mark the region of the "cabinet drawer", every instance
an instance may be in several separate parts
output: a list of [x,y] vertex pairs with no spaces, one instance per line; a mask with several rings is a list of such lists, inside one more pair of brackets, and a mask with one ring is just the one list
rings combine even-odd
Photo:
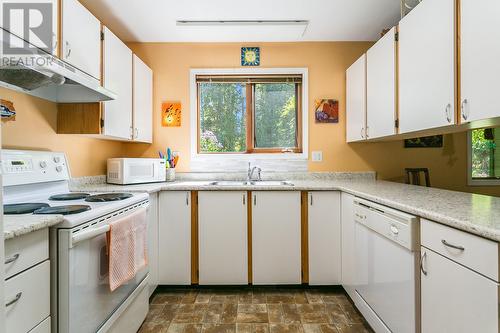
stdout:
[[48,236],[48,227],[22,236],[6,240],[5,243],[5,278],[7,279],[18,273],[43,261],[49,259]]
[[6,332],[28,332],[40,323],[50,315],[50,263],[48,260],[10,279],[5,282],[5,300],[6,304],[13,303],[5,307],[6,323]]
[[50,333],[51,331],[51,317],[48,317],[42,322],[30,331],[28,332],[31,333]]
[[473,270],[494,280],[499,282],[499,278],[498,251],[499,253],[498,243],[437,223],[426,220],[422,220],[421,227],[421,241],[422,245]]

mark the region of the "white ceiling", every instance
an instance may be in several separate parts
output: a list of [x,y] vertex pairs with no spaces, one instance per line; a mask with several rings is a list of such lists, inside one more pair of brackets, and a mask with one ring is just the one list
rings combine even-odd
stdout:
[[[301,41],[370,41],[378,39],[381,30],[395,25],[400,15],[400,0],[394,0],[214,0],[79,0],[88,8],[106,25],[125,41],[154,42],[232,42]],[[180,26],[175,23],[180,20],[306,20],[310,22],[305,29],[297,29],[297,26],[280,27],[272,26]]]

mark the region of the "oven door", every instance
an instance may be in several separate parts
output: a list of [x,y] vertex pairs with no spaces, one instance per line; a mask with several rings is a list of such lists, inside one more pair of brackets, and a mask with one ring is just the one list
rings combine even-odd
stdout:
[[110,318],[113,313],[139,285],[148,274],[148,267],[143,268],[134,278],[114,291],[110,292],[108,278],[108,258],[106,250],[106,229],[102,228],[100,233],[97,229],[90,238],[71,243],[72,234],[70,230],[63,229],[58,231],[58,326],[60,333],[82,333],[95,332]]

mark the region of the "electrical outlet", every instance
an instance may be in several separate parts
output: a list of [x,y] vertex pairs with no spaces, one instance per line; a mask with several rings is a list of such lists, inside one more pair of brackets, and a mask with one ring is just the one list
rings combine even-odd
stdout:
[[322,155],[322,151],[312,151],[312,161],[315,162],[321,162],[323,159]]

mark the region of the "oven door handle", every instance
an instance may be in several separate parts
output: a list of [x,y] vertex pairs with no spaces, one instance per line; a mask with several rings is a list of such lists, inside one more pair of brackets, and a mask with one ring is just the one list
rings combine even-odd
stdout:
[[[101,226],[93,228],[89,228],[88,230],[79,232],[78,234],[72,236],[69,240],[69,248],[73,248],[74,246],[80,242],[90,239],[107,232],[111,229],[109,224],[106,224]],[[140,207],[146,208],[148,212],[150,208],[150,202],[148,202],[144,204]]]
[[74,246],[80,242],[90,239],[107,232],[110,230],[110,226],[107,224],[94,228],[90,229],[86,231],[80,232],[76,235],[72,236],[70,242],[70,248],[74,247]]

